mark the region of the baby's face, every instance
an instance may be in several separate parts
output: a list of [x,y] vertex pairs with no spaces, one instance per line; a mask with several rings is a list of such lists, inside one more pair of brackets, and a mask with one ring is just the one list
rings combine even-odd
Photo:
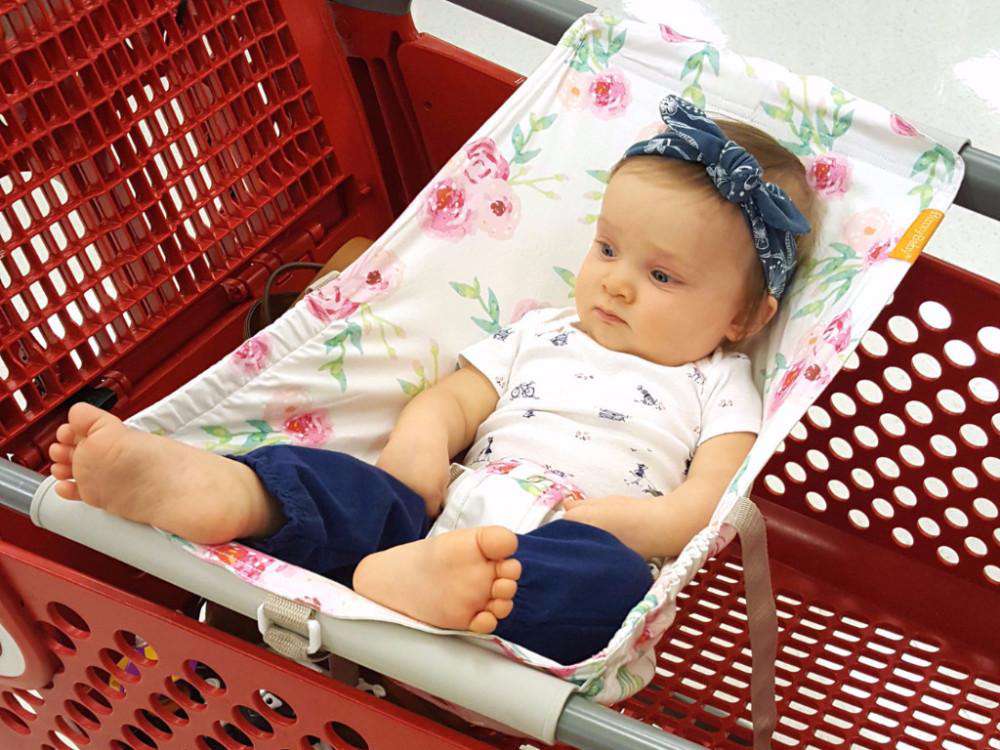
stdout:
[[739,320],[750,263],[755,263],[749,230],[741,210],[733,204],[724,204],[689,187],[628,169],[627,165],[617,172],[607,188],[593,243],[578,274],[574,295],[582,329],[604,347],[673,367],[707,356],[725,339],[737,341],[740,335]]

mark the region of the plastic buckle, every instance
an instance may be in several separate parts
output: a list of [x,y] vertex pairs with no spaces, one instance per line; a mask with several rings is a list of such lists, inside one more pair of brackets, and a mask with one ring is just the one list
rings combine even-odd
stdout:
[[[305,622],[308,634],[307,654],[311,655],[319,651],[322,645],[321,638],[320,625],[318,621],[310,617]],[[257,622],[259,631],[263,637],[271,627],[282,627],[273,622],[265,610],[266,602],[260,604],[257,610]],[[295,634],[301,636],[301,634]]]

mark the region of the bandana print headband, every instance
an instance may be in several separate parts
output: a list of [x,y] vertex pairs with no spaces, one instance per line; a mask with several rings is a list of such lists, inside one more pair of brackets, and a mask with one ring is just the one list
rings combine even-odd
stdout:
[[762,265],[768,290],[775,298],[780,299],[793,272],[796,262],[796,236],[811,231],[810,224],[786,193],[776,185],[762,180],[762,169],[758,161],[742,147],[727,138],[718,126],[705,112],[686,100],[672,94],[665,97],[660,104],[660,116],[669,127],[667,131],[633,145],[626,151],[624,158],[642,155],[658,155],[706,164],[706,171],[721,195],[741,208],[749,224],[755,247]]

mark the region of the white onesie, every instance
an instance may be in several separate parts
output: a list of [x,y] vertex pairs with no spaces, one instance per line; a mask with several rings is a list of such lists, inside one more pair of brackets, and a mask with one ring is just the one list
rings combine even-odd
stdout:
[[550,308],[527,313],[522,319],[460,352],[461,363],[474,365],[491,381],[500,396],[494,412],[481,424],[462,466],[456,465],[443,510],[430,531],[431,536],[459,528],[498,524],[524,534],[562,515],[557,506],[567,497],[589,498],[609,495],[656,496],[668,493],[681,484],[698,444],[728,431],[758,432],[761,421],[761,400],[751,378],[749,357],[717,350],[701,360],[673,368],[605,348],[573,325],[579,321],[574,308]]
[[670,492],[682,483],[698,444],[727,432],[758,432],[761,424],[762,402],[751,377],[750,360],[745,354],[717,350],[699,361],[679,366],[666,366],[603,347],[573,324],[580,321],[574,308],[532,310],[520,320],[460,352],[460,362],[474,365],[495,385],[500,398],[493,413],[481,424],[464,463],[473,469],[487,461],[516,456],[559,469],[590,498],[612,494],[656,496]]

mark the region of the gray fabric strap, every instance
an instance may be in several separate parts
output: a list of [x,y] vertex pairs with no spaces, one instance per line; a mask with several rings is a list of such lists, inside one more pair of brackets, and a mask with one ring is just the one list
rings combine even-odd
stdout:
[[778,625],[769,569],[764,518],[756,506],[749,498],[742,498],[728,514],[726,521],[736,529],[740,539],[747,606],[748,628],[752,654],[751,695],[751,709],[753,728],[754,750],[770,750],[772,733],[776,725],[775,680],[775,666]]
[[278,653],[297,661],[307,661],[316,659],[316,654],[309,654],[308,623],[314,611],[307,606],[284,598],[268,592],[262,606],[269,623],[261,632],[264,642]]

